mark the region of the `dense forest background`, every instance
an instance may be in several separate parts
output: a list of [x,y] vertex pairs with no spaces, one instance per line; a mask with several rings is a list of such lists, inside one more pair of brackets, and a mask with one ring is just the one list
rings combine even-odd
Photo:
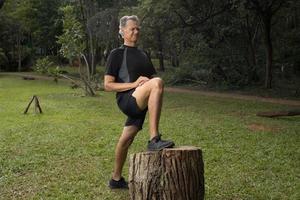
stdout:
[[[124,15],[138,15],[141,21],[141,38],[139,46],[145,50],[152,58],[157,60],[156,65],[157,69],[166,74],[168,70],[174,72],[168,79],[171,84],[183,84],[189,82],[212,85],[225,85],[240,88],[247,86],[261,87],[269,89],[285,84],[291,84],[295,94],[299,96],[300,62],[300,1],[296,0],[152,0],[53,0],[49,1],[41,0],[0,0],[0,71],[31,71],[38,60],[46,56],[57,65],[75,65],[84,58],[91,74],[97,73],[96,66],[103,66],[108,52],[122,43],[118,36],[119,18]],[[75,52],[80,51],[84,56],[79,59]],[[69,35],[72,29],[74,34]],[[80,50],[75,48],[80,46]]]

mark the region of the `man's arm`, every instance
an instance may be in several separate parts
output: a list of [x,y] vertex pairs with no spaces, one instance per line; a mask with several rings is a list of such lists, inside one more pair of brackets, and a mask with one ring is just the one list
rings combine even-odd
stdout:
[[135,82],[129,83],[119,83],[115,82],[115,77],[110,75],[105,75],[104,78],[104,89],[107,91],[111,91],[120,92],[129,90],[137,87],[142,85],[145,82],[149,80],[149,78],[142,76],[139,77]]

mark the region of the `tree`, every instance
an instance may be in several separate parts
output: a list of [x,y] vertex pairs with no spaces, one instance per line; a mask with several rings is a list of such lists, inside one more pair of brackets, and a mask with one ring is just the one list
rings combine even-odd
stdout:
[[[66,6],[61,8],[64,14],[63,21],[63,34],[58,37],[58,43],[62,45],[60,51],[64,57],[68,58],[70,60],[77,59],[79,63],[79,67],[81,78],[83,82],[85,85],[85,90],[86,94],[93,96],[95,95],[95,93],[90,83],[91,79],[89,64],[84,53],[83,53],[86,47],[84,43],[84,33],[83,28],[80,22],[76,19],[75,15],[74,8],[73,6],[68,5]],[[86,67],[86,71],[83,71],[82,68],[81,61],[81,57],[84,59]]]
[[8,70],[15,70],[15,65],[17,65],[18,72],[19,71],[24,69],[23,64],[27,65],[31,64],[36,52],[40,49],[43,55],[50,54],[55,55],[58,48],[58,44],[56,44],[56,35],[60,33],[61,27],[59,23],[57,23],[58,15],[57,9],[60,3],[59,0],[50,1],[34,0],[7,0],[1,10],[1,23],[0,28],[3,27],[1,37],[0,44],[3,43],[2,47],[9,61],[7,66]]
[[159,71],[165,71],[165,66],[164,61],[168,53],[172,52],[172,56],[177,57],[176,51],[169,51],[176,49],[172,45],[173,49],[168,47],[170,46],[167,40],[169,37],[168,33],[174,29],[176,22],[174,23],[173,17],[168,7],[161,3],[156,1],[149,0],[147,1],[142,1],[139,6],[139,7],[133,10],[134,13],[138,13],[141,19],[141,23],[143,27],[142,32],[142,36],[141,40],[143,44],[144,48],[148,49],[149,54],[151,50],[156,52],[156,56],[159,61]]
[[92,17],[88,20],[87,28],[94,39],[94,48],[95,54],[97,54],[102,57],[102,52],[106,51],[108,54],[111,49],[112,49],[118,46],[119,45],[118,36],[118,10],[114,8],[109,8],[105,9],[98,12]]
[[254,0],[246,0],[245,5],[249,10],[252,10],[257,13],[257,14],[260,18],[262,22],[262,27],[264,35],[264,42],[266,54],[266,58],[265,77],[265,88],[269,89],[272,88],[272,78],[273,56],[273,50],[271,34],[272,24],[272,19],[276,13],[277,12],[282,8],[285,1],[283,0],[266,0],[262,1]]
[[[79,10],[81,22],[83,26],[85,31],[85,35],[86,43],[87,48],[85,53],[89,63],[91,72],[93,75],[96,71],[96,53],[101,54],[105,50],[111,49],[117,47],[119,44],[117,36],[118,28],[118,17],[120,9],[125,6],[133,6],[136,4],[136,0],[115,0],[111,1],[103,0],[76,0],[75,3],[76,6]],[[103,36],[107,34],[108,32],[108,36],[103,40]],[[104,28],[104,29],[99,30],[99,27]],[[115,35],[111,33],[116,33]],[[100,34],[101,36],[97,35]]]
[[34,21],[31,30],[31,45],[39,48],[42,55],[57,55],[58,53],[59,46],[56,42],[56,36],[62,34],[62,23],[60,23],[61,13],[59,12],[59,8],[62,4],[60,0],[53,0],[49,1],[39,0],[32,0],[32,6],[31,10]]
[[24,44],[29,33],[32,22],[31,20],[30,11],[32,5],[30,0],[26,0],[22,1],[18,0],[11,0],[6,2],[4,9],[5,13],[6,13],[5,18],[7,18],[11,26],[10,32],[8,37],[12,40],[13,54],[12,56],[14,60],[14,53],[16,50],[17,54],[16,58],[18,65],[17,63],[18,67],[17,66],[18,71],[21,71],[22,67],[22,60],[27,56],[28,56],[30,50]]

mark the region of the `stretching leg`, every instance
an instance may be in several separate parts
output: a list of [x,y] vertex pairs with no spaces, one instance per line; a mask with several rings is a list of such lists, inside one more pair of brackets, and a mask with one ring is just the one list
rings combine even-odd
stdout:
[[115,152],[115,158],[114,171],[112,177],[113,179],[117,181],[121,178],[122,170],[124,164],[126,160],[128,150],[134,139],[134,138],[139,130],[138,127],[134,126],[125,126],[117,144]]
[[150,140],[158,134],[159,130],[159,123],[162,105],[163,93],[163,87],[164,87],[162,79],[158,78],[153,78],[146,82],[142,85],[136,88],[132,95],[132,96],[136,98],[137,104],[141,110],[145,109],[148,105],[149,117],[149,122]]

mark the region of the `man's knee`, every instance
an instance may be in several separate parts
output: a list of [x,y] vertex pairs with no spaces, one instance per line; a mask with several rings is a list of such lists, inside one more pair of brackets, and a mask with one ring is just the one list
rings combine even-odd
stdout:
[[161,78],[157,77],[155,78],[153,78],[151,79],[153,87],[155,88],[162,89],[164,86],[163,80]]
[[137,127],[133,126],[126,126],[125,128],[124,126],[123,132],[121,138],[119,139],[123,138],[122,139],[124,142],[125,143],[130,145],[133,141],[139,130]]
[[132,143],[134,141],[135,135],[127,137],[121,137],[119,141],[119,143],[122,147],[123,148],[128,149],[126,148],[130,148],[129,147]]

